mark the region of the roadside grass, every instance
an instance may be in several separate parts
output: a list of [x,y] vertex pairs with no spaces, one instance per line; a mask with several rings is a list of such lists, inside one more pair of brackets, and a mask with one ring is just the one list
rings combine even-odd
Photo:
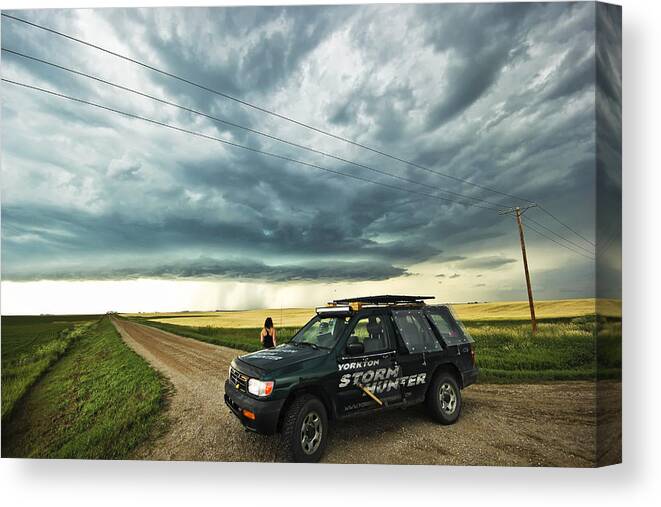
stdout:
[[2,359],[1,390],[2,394],[1,417],[3,422],[12,412],[17,402],[47,369],[63,355],[71,344],[83,331],[84,327],[90,325],[99,316],[2,316]]
[[[480,382],[518,382],[564,380],[588,380],[598,378],[619,378],[621,369],[621,324],[600,317],[596,323],[594,317],[578,317],[578,318],[540,322],[537,333],[533,336],[528,323],[472,322],[463,322],[475,340],[477,363],[480,368]],[[609,332],[597,332],[600,327],[608,328]]]
[[162,413],[170,386],[163,378],[123,342],[109,319],[105,317],[99,321],[84,329],[63,357],[48,370],[19,402],[10,418],[2,424],[2,457],[67,458],[90,459],[125,459],[136,446],[165,429],[166,421]]
[[597,346],[596,350],[598,370],[597,375],[598,379],[614,378],[621,379],[622,343],[622,324],[621,319],[599,319],[597,323]]
[[[477,363],[480,368],[480,382],[509,383],[566,380],[588,380],[598,378],[619,378],[621,369],[621,323],[617,320],[591,316],[540,320],[536,335],[532,335],[529,322],[517,320],[485,320],[463,321],[464,325],[475,340]],[[222,345],[250,352],[260,348],[258,340],[260,328],[226,328],[207,326],[198,327],[173,324],[147,319],[132,318],[132,320],[177,334],[218,345]],[[281,343],[288,341],[296,332],[297,328],[284,328],[278,330]]]

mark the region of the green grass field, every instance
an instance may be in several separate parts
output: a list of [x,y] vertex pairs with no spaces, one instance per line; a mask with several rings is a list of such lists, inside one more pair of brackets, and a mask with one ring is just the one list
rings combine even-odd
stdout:
[[561,380],[586,380],[598,378],[619,378],[621,369],[621,325],[619,321],[601,318],[597,321],[592,317],[576,317],[565,319],[556,319],[539,322],[537,335],[532,336],[529,323],[512,321],[484,321],[464,322],[475,341],[481,382],[527,382]]
[[[16,405],[15,409],[2,425],[2,457],[79,458],[93,458],[116,459],[127,457],[134,448],[150,436],[162,430],[165,424],[162,414],[162,409],[166,401],[168,385],[144,360],[125,345],[107,317],[79,329],[79,335],[72,339],[66,352],[43,373]],[[2,323],[3,354],[6,341],[11,349],[20,351],[15,357],[29,358],[27,345],[21,343],[20,331]],[[46,338],[62,330],[53,322],[35,322],[42,325],[40,337],[34,341],[49,344],[58,342]],[[31,350],[38,355],[39,346],[33,345]],[[3,403],[5,391],[4,366],[3,368]]]
[[[522,319],[522,308],[527,311],[527,302],[495,303],[463,305],[455,310],[461,317],[466,327],[475,340],[481,382],[530,382],[560,380],[579,380],[599,378],[619,378],[621,366],[621,323],[617,317],[594,317],[595,300],[568,300],[541,302],[542,317],[536,336],[531,335],[529,322]],[[258,350],[260,346],[258,339],[260,328],[255,326],[256,319],[272,312],[277,325],[278,309],[241,312],[220,312],[195,315],[185,313],[171,314],[155,314],[130,318],[148,325],[198,340],[248,351]],[[299,328],[291,327],[278,328],[280,342],[288,341]],[[286,322],[300,320],[304,313],[301,309],[295,309],[284,318]],[[618,313],[619,304],[610,303],[607,307],[614,316]],[[309,319],[314,313],[309,309],[305,315]],[[229,322],[236,327],[222,327]],[[193,321],[204,325],[190,325]]]
[[80,333],[81,328],[99,318],[98,316],[2,316],[2,421],[8,416],[17,402],[46,370],[50,366],[62,356],[71,343]]

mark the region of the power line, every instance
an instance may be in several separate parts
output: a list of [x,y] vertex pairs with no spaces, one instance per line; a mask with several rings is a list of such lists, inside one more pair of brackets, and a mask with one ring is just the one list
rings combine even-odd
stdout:
[[596,259],[593,257],[591,257],[581,252],[561,243],[541,232],[532,226],[528,222],[525,226],[529,229],[535,232],[539,235],[555,243],[560,246],[569,250],[572,252],[582,256],[590,260],[594,261]]
[[217,142],[267,156],[317,169],[338,175],[396,190],[427,197],[441,201],[491,210],[490,208],[476,204],[455,201],[434,195],[425,193],[402,187],[391,185],[352,174],[338,171],[312,163],[273,153],[232,142],[224,139],[189,130],[162,122],[116,109],[79,98],[74,97],[50,90],[4,78],[2,78],[2,81],[29,89],[41,92],[111,112],[135,119],[141,120],[149,123]]
[[528,223],[527,222],[525,227],[535,232],[539,235],[555,243],[560,246],[569,250],[577,254],[587,258],[593,261],[595,260],[595,258],[587,255],[566,245],[561,243],[541,232]]
[[575,234],[582,239],[587,242],[594,247],[596,246],[594,242],[588,239],[579,233],[571,227],[563,222],[550,212],[540,205],[537,207],[557,222],[564,227]]
[[582,250],[589,254],[594,255],[595,251],[594,250],[590,250],[557,233],[545,225],[537,221],[530,217],[526,217],[528,221],[533,223],[549,232],[557,237],[562,240]]
[[117,88],[181,110],[207,118],[217,122],[271,139],[297,148],[302,149],[371,171],[376,173],[400,180],[408,183],[422,186],[438,192],[489,205],[496,209],[500,205],[496,203],[455,192],[440,189],[432,185],[420,182],[348,159],[320,150],[310,146],[304,145],[220,118],[208,114],[119,84],[70,68],[7,48],[1,48],[4,52],[37,62]]
[[127,56],[75,37],[21,18],[4,13],[2,16],[68,39],[106,53],[163,75],[217,95],[245,106],[316,132],[352,145],[439,176],[476,187],[480,189],[525,202],[532,202],[530,200],[461,178],[428,168],[422,165],[396,156],[347,138],[319,128],[293,118],[233,96],[226,93],[195,82]]

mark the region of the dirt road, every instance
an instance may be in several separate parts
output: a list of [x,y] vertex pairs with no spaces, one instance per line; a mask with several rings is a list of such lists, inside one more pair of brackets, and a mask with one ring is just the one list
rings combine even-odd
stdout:
[[[595,382],[568,382],[561,383],[514,385],[475,385],[464,390],[463,415],[454,426],[444,427],[430,422],[422,407],[387,412],[377,417],[359,418],[332,424],[329,443],[323,461],[333,463],[371,463],[493,465],[592,466],[596,452],[595,439],[596,433]],[[171,422],[170,430],[162,437],[137,450],[135,457],[139,459],[170,460],[257,461],[281,461],[279,438],[247,433],[223,403],[224,382],[230,362],[240,351],[208,344],[123,320],[113,320],[125,342],[171,380],[175,390],[167,412]],[[608,440],[621,441],[618,410],[599,414],[607,425]],[[599,384],[606,396],[618,397],[620,388],[618,382]],[[607,448],[600,451],[600,456],[612,452]]]

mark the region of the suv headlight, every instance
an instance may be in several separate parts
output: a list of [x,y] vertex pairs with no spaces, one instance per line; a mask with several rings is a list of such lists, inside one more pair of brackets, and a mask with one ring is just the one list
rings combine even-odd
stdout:
[[252,394],[261,397],[269,396],[272,392],[274,387],[274,381],[263,381],[256,379],[251,378],[248,382],[248,391]]

